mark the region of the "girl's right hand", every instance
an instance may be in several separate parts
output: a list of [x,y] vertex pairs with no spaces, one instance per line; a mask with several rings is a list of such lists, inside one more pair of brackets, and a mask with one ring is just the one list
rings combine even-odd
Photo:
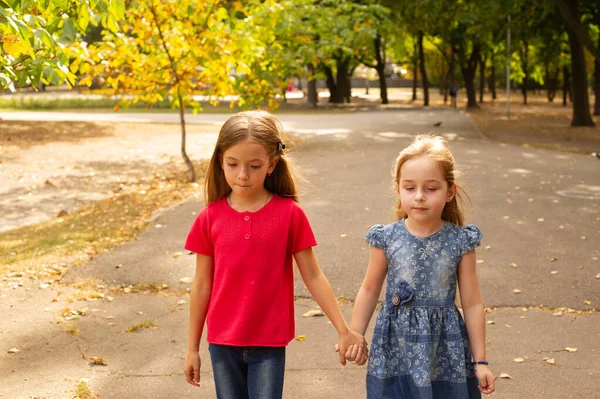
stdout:
[[199,352],[192,352],[187,355],[185,362],[184,369],[185,378],[187,382],[192,385],[198,387],[200,386],[200,372],[201,362]]

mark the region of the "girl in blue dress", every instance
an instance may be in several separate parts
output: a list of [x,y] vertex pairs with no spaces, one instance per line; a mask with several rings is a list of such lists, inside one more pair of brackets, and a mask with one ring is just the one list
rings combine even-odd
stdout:
[[[480,245],[481,231],[474,225],[463,226],[463,214],[459,189],[455,182],[454,160],[448,148],[446,140],[438,136],[422,135],[398,155],[394,170],[394,184],[399,196],[396,210],[398,221],[388,225],[375,225],[367,232],[366,241],[371,246],[370,259],[365,279],[357,296],[350,329],[364,335],[377,304],[384,281],[387,277],[385,300],[377,317],[367,369],[367,399],[424,399],[481,398],[481,393],[490,394],[495,390],[494,377],[487,364],[485,346],[485,315],[477,279],[475,248]],[[355,346],[346,352],[347,359],[364,365],[368,357]],[[465,320],[455,305],[457,281]]]

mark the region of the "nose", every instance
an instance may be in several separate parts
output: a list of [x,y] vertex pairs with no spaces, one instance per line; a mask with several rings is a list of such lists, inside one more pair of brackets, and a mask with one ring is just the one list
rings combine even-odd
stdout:
[[238,177],[239,179],[244,181],[248,179],[248,171],[246,167],[244,166],[242,166],[238,175]]
[[417,190],[417,192],[415,196],[415,200],[421,202],[425,199],[424,194],[422,190]]

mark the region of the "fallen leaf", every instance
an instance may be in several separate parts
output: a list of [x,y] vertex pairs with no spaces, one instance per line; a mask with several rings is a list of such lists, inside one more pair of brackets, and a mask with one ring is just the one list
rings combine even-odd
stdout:
[[179,300],[181,301],[177,301],[179,302],[176,304],[181,305],[188,303],[184,300]]
[[190,277],[183,277],[185,278],[181,278],[180,281],[182,283],[192,283],[193,279]]
[[181,256],[183,254],[180,252],[177,252],[173,253],[172,257],[175,258],[177,258]]
[[340,237],[343,238],[347,237],[347,234],[343,233],[345,234],[341,234]]
[[69,214],[68,213],[68,212],[64,210],[61,210],[57,215],[58,218],[63,217]]
[[555,316],[559,317],[563,315],[563,312],[561,311],[556,311],[558,312],[555,312],[554,311],[553,316]]
[[114,298],[110,296],[106,296],[106,300],[110,302],[111,302],[115,299]]
[[20,352],[20,350],[16,348],[12,348],[8,350],[8,353],[15,354],[19,352]]
[[117,269],[122,268],[122,264],[119,264],[115,265],[115,268]]
[[518,363],[523,363],[524,361],[524,359],[520,357],[518,357],[512,360],[515,362]]
[[476,263],[480,264],[484,263],[484,260],[480,260],[482,259],[478,260],[477,259]]
[[559,273],[559,271],[554,270],[554,271],[549,272],[554,275]]
[[564,229],[564,226],[563,225],[559,225],[560,230],[561,229]]
[[501,373],[498,377],[498,378],[503,379],[512,379],[512,378],[509,374],[505,373]]
[[521,292],[521,290],[519,289],[513,289],[513,293],[516,294],[520,294]]
[[553,358],[549,358],[545,357],[543,360],[547,363],[553,365],[555,365],[555,359]]
[[595,276],[596,279],[600,279],[600,273]]
[[301,336],[297,336],[296,339],[298,341],[305,341],[306,337],[305,335],[299,335]]
[[91,363],[93,364],[107,366],[108,364],[108,362],[102,358],[93,356],[94,357],[90,357]]
[[492,320],[490,320],[486,322],[488,323],[486,324],[495,324],[496,322]]
[[303,314],[302,317],[308,317],[323,316],[324,314],[321,310],[315,309],[317,310],[311,310]]
[[583,240],[586,240],[586,236],[581,236],[582,241]]
[[558,258],[556,257],[553,257],[549,258],[549,260],[550,262],[554,262],[558,260]]
[[573,353],[571,352],[576,352],[578,349],[577,348],[567,347],[564,349],[568,352]]
[[517,267],[517,264],[515,263],[511,263],[510,266],[513,267]]
[[491,245],[487,245],[485,248],[486,250],[490,250],[491,249]]
[[504,221],[505,220],[507,220],[511,217],[509,216],[503,216]]
[[588,300],[584,300],[584,304],[587,305],[591,305],[591,302]]
[[538,218],[537,221],[540,222],[544,222],[544,218]]

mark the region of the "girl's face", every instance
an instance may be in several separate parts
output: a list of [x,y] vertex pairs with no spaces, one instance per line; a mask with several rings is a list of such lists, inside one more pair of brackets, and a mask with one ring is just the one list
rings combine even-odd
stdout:
[[272,172],[277,162],[278,158],[270,158],[262,145],[247,139],[228,148],[220,157],[222,167],[224,171],[226,181],[231,188],[234,195],[243,197],[250,199],[264,195],[265,192],[264,183],[266,176]]
[[398,192],[400,199],[402,208],[407,215],[417,223],[429,224],[439,222],[446,203],[450,201],[454,197],[456,190],[456,186],[448,187],[448,183],[444,178],[441,168],[438,162],[427,156],[423,156],[405,162],[400,169],[400,178],[398,184]]

